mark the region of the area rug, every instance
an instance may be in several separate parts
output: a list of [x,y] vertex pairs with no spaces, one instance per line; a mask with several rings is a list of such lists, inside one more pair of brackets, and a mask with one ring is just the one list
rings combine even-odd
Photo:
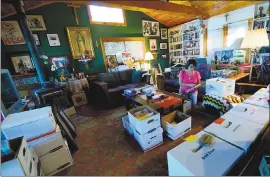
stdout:
[[96,110],[91,108],[91,106],[86,106],[78,112],[86,119],[83,121],[73,120],[77,128],[77,136],[76,140],[80,149],[73,154],[74,165],[68,169],[58,174],[59,175],[84,176],[107,176],[114,175],[121,176],[126,175],[135,176],[139,175],[152,176],[168,176],[167,157],[167,151],[182,143],[184,138],[196,133],[213,121],[202,114],[193,113],[192,118],[192,130],[182,137],[174,141],[164,135],[164,141],[162,145],[148,152],[143,152],[136,140],[124,132],[122,125],[122,117],[127,114],[125,108],[121,107],[109,110]]

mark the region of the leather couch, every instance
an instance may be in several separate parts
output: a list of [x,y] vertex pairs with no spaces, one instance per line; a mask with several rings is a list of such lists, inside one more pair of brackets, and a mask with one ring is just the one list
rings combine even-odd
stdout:
[[96,104],[103,107],[113,107],[121,105],[124,103],[124,96],[122,96],[123,93],[125,89],[137,87],[146,83],[144,78],[142,78],[143,71],[137,71],[133,69],[130,69],[126,70],[114,72],[102,73],[97,74],[97,81],[94,81],[92,86],[93,86],[95,104]]

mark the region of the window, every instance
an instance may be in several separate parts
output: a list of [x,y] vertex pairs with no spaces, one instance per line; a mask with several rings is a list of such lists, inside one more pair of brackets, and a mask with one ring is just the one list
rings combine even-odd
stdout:
[[223,48],[222,47],[223,41],[222,33],[222,29],[210,29],[212,30],[208,30],[208,37],[207,46],[208,56],[212,56],[210,55],[212,54],[214,50],[219,49]]
[[95,24],[115,25],[126,26],[126,24],[125,15],[123,10],[119,8],[104,7],[102,6],[90,5],[88,6],[90,21],[90,23]]
[[107,56],[115,56],[118,64],[118,66],[123,65],[128,65],[129,60],[131,60],[134,62],[138,62],[144,60],[145,50],[145,41],[143,37],[123,37],[121,38],[101,38],[102,51],[106,69],[107,69],[107,59],[106,61]]
[[[240,41],[240,40],[238,39],[243,39],[247,33],[248,29],[248,20],[245,20],[247,21],[243,21],[234,23],[228,25],[227,44],[227,47],[233,47],[240,48],[241,43],[237,41]],[[239,47],[236,47],[237,46]],[[241,41],[242,42],[242,40]]]

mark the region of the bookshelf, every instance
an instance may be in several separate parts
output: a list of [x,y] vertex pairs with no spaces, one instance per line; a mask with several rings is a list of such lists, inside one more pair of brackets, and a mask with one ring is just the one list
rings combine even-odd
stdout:
[[203,34],[201,34],[200,29],[200,22],[199,20],[195,20],[190,22],[170,28],[168,30],[169,49],[170,59],[170,63],[171,65],[179,63],[185,64],[188,59],[192,58],[196,58],[202,55],[203,39]]

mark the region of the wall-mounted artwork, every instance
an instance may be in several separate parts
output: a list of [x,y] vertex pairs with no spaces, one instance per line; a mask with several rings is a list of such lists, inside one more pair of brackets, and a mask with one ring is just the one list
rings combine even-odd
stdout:
[[69,61],[67,56],[51,56],[53,57],[49,57],[50,64],[54,64],[58,67],[56,68],[64,68],[68,67]]
[[95,56],[92,40],[91,36],[90,29],[86,27],[66,27],[70,46],[72,53],[73,59],[82,59],[89,58],[93,59]]
[[159,22],[148,21],[142,20],[142,24],[143,36],[160,36],[159,26]]
[[39,34],[32,34],[36,45],[39,46],[40,46],[40,41],[38,35]]
[[161,39],[168,39],[168,32],[167,28],[161,28],[161,37],[160,35]]
[[26,44],[26,42],[23,35],[19,25],[17,21],[2,21],[1,24],[1,37],[4,44],[5,45],[15,45]]
[[26,16],[27,20],[27,23],[29,27],[32,31],[45,31],[46,29],[46,27],[42,16],[40,15],[28,15]]
[[157,40],[155,39],[149,39],[149,43],[150,51],[158,50],[157,49]]
[[116,55],[107,55],[106,58],[108,68],[114,68],[118,66],[118,63]]
[[167,43],[160,43],[160,49],[167,49]]
[[50,46],[60,46],[61,45],[60,40],[58,36],[58,34],[47,34],[47,36],[49,43]]
[[32,61],[30,55],[26,54],[25,55],[13,56],[11,56],[11,59],[16,73],[20,73],[21,74],[33,71],[34,70],[34,66]]

